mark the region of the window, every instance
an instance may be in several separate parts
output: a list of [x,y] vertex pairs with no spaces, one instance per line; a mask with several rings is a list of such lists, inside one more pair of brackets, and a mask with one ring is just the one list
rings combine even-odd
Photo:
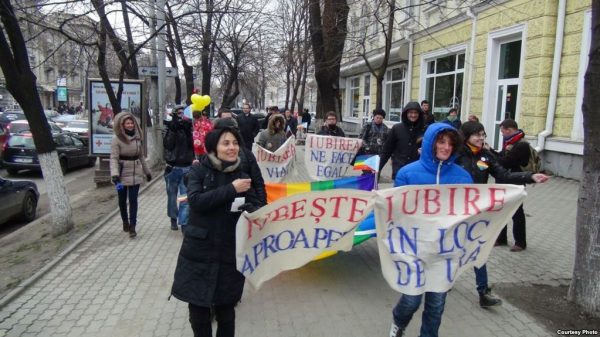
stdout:
[[384,98],[384,108],[387,112],[386,116],[386,120],[398,122],[401,121],[401,114],[404,103],[405,84],[406,68],[404,64],[402,66],[388,70],[385,77]]
[[348,97],[350,106],[348,111],[349,111],[348,115],[351,117],[359,117],[360,91],[360,77],[354,77],[349,79]]
[[455,54],[445,55],[434,59],[426,60],[425,88],[426,86],[425,95],[426,99],[430,102],[432,111],[436,120],[443,120],[451,108],[456,108],[460,112],[460,107],[462,95],[465,61],[465,52]]

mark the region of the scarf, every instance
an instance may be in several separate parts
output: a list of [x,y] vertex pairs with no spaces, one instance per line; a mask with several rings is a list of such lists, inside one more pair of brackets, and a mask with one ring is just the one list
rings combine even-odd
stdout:
[[467,147],[470,149],[473,154],[477,155],[481,152],[482,148],[481,147],[477,147],[468,143],[466,143]]
[[131,130],[123,129],[125,134],[131,137],[135,136],[135,129]]
[[515,134],[509,136],[503,137],[503,150],[504,150],[509,146],[517,142],[523,138],[524,138],[524,133],[522,130],[518,130]]
[[211,163],[213,167],[217,170],[225,173],[229,173],[234,171],[239,167],[240,163],[241,162],[239,157],[233,162],[222,160],[218,158],[217,157],[214,153],[209,153],[207,156]]

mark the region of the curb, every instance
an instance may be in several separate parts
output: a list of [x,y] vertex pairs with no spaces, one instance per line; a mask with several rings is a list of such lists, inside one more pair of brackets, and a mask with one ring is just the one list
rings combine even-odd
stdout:
[[[30,286],[36,282],[39,278],[49,271],[61,261],[66,256],[76,248],[110,220],[114,216],[120,212],[118,208],[108,214],[95,226],[60,253],[52,260],[34,274],[20,283],[17,287],[0,299],[0,309],[4,308],[7,305]],[[157,181],[162,179],[162,174],[156,177],[140,190],[139,195],[141,195],[148,189],[154,185]],[[51,215],[51,213],[48,213],[35,221],[39,221]]]

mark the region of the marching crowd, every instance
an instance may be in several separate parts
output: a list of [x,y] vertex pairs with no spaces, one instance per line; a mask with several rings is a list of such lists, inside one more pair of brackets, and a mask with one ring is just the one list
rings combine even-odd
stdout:
[[[229,108],[221,108],[215,121],[211,121],[205,111],[192,111],[192,119],[184,116],[184,105],[173,108],[171,121],[167,122],[163,142],[166,165],[164,175],[167,197],[167,213],[172,231],[181,230],[184,234],[171,291],[172,295],[188,304],[190,323],[195,336],[212,336],[212,317],[217,320],[217,337],[235,336],[235,305],[241,300],[245,278],[236,268],[235,247],[235,227],[242,210],[252,212],[266,204],[266,191],[260,169],[251,149],[253,142],[269,151],[275,151],[291,136],[308,129],[312,118],[306,109],[301,115],[301,127],[291,111],[270,107],[262,125],[251,112],[250,104],[243,104],[242,114],[235,116]],[[469,116],[468,121],[461,123],[457,109],[450,110],[445,120],[436,123],[427,101],[407,103],[402,111],[401,122],[390,128],[384,123],[386,112],[381,109],[373,110],[371,122],[365,125],[360,134],[363,144],[358,154],[381,156],[379,173],[391,158],[393,186],[421,184],[486,184],[491,174],[497,183],[526,184],[545,182],[549,177],[539,172],[539,159],[514,120],[506,119],[499,125],[503,140],[502,151],[496,151],[486,143],[486,132],[476,116]],[[152,179],[142,151],[142,132],[135,117],[130,112],[122,112],[115,118],[114,136],[111,147],[110,166],[112,181],[117,186],[118,202],[124,230],[132,238],[136,236],[138,194],[141,183]],[[402,295],[392,312],[393,320],[390,337],[401,336],[425,297],[420,337],[437,337],[445,305],[446,293],[428,292],[422,295]],[[502,301],[492,296],[487,279],[487,269],[485,265],[474,270],[480,307],[500,306]],[[522,204],[513,216],[514,245],[509,248],[513,253],[527,249],[524,211]],[[346,133],[337,125],[337,114],[332,111],[325,114],[324,125],[316,134],[344,138]],[[505,227],[495,243],[500,246],[508,244]],[[178,202],[181,196],[187,196],[187,202]]]

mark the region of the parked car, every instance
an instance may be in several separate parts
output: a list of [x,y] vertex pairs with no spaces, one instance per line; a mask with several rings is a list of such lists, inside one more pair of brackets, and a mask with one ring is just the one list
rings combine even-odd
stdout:
[[4,129],[4,128],[0,126],[0,167],[2,167],[2,156],[4,145],[7,139],[8,134]]
[[68,132],[77,134],[81,139],[85,143],[87,144],[89,137],[89,122],[86,120],[72,120],[74,121],[67,122],[67,124],[62,128],[63,132]]
[[[35,170],[40,171],[41,169],[33,138],[30,132],[24,132],[10,137],[4,146],[2,162],[9,175],[16,175],[21,170]],[[53,138],[59,158],[62,171],[65,173],[69,170],[76,167],[86,166],[91,167],[95,165],[96,157],[88,155],[88,148],[80,138],[76,134],[66,133],[53,134]]]
[[63,114],[64,115],[59,115],[53,118],[52,117],[52,122],[56,123],[59,127],[64,127],[67,123],[71,121],[76,120],[77,117],[75,115]]
[[[10,136],[24,132],[30,131],[30,129],[29,124],[27,120],[16,120],[11,122],[7,125],[6,130],[7,131],[9,136]],[[48,122],[49,125],[51,130],[51,133],[60,133],[63,131],[62,130],[56,123],[52,122]]]
[[36,184],[31,181],[13,181],[4,179],[0,177],[0,224],[4,223],[9,220],[14,218],[18,218],[23,221],[29,222],[35,219],[36,215],[37,205],[39,198],[39,193]]
[[6,128],[7,125],[13,121],[18,120],[27,120],[23,111],[16,111],[12,110],[10,111],[6,111],[1,113],[0,116],[0,127],[5,128]]

